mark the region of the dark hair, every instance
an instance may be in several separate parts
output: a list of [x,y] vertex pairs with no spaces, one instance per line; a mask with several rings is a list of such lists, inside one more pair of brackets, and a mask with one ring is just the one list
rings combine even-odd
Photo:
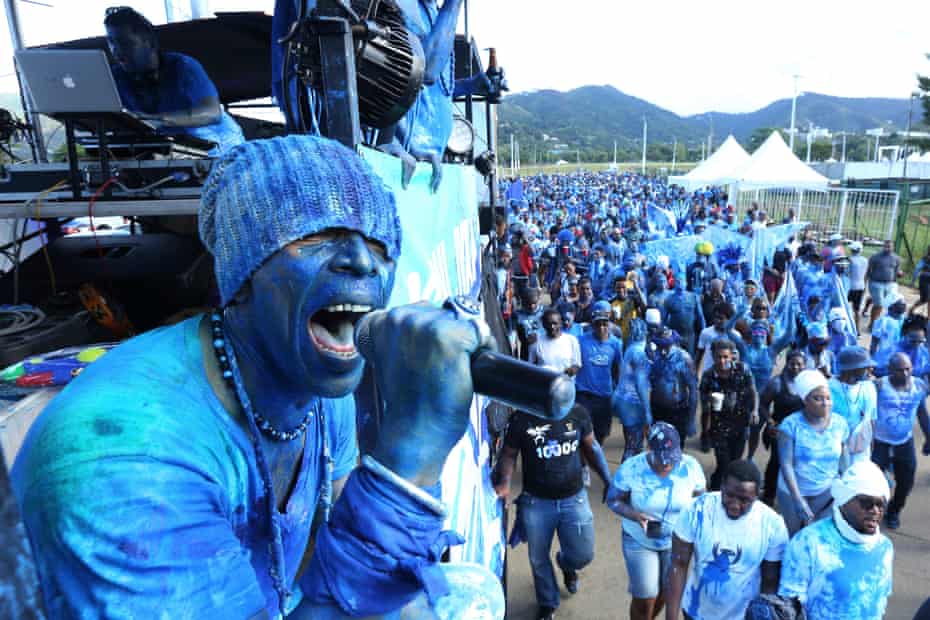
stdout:
[[584,276],[579,279],[578,283],[579,287],[583,285],[585,283],[594,285],[591,279],[591,278],[587,276]]
[[106,28],[127,27],[138,33],[148,35],[155,37],[155,29],[153,24],[143,15],[132,8],[127,6],[120,6],[107,8],[105,14],[104,24]]
[[926,334],[927,328],[927,319],[921,315],[917,314],[914,314],[907,317],[902,324],[901,332],[902,334],[917,330],[923,330]]
[[552,306],[548,306],[543,312],[542,317],[544,323],[548,317],[555,316],[561,326],[562,317],[560,311],[556,308]]
[[713,313],[713,319],[716,319],[719,315],[726,319],[730,319],[734,313],[734,309],[732,305],[728,303],[720,304],[715,307]]
[[804,351],[801,349],[793,349],[787,353],[786,358],[786,365],[792,358],[799,357],[804,361],[806,358]]
[[753,482],[756,486],[757,490],[761,487],[762,481],[762,477],[759,469],[755,464],[747,460],[737,460],[729,462],[726,472],[726,478],[732,478],[740,482]]
[[711,348],[713,353],[716,353],[722,350],[728,350],[732,352],[736,350],[736,346],[734,342],[727,338],[721,338],[713,342]]

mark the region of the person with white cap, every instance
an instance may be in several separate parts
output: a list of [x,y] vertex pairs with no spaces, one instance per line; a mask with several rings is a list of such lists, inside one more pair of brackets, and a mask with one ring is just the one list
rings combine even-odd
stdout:
[[845,419],[850,430],[848,446],[850,461],[854,463],[863,460],[870,460],[875,421],[877,416],[877,397],[874,383],[868,380],[869,372],[875,365],[865,348],[855,345],[843,348],[837,356],[837,375],[829,380],[829,385],[834,412]]
[[840,256],[844,256],[845,252],[842,246],[843,236],[839,233],[834,233],[829,236],[828,244],[822,249],[821,254],[823,258],[823,268],[825,272],[830,272],[832,269],[832,261]]
[[804,349],[807,369],[820,371],[826,379],[833,375],[835,358],[833,352],[826,347],[829,343],[829,336],[826,326],[822,323],[817,322],[809,325],[807,329],[808,340],[807,345]]
[[850,346],[857,345],[857,340],[852,330],[846,310],[841,307],[833,307],[828,314],[828,331],[829,341],[827,346],[835,358],[843,348]]
[[875,321],[871,329],[871,338],[869,348],[880,374],[886,368],[889,358],[896,350],[902,335],[902,330],[905,319],[906,303],[898,294],[890,303],[887,312]]
[[832,482],[830,490],[833,503],[831,518],[820,521],[803,530],[789,542],[782,563],[778,595],[799,600],[811,620],[879,620],[884,617],[888,598],[892,592],[893,544],[880,530],[879,525],[890,495],[887,481],[879,468],[868,460],[854,464]]
[[827,380],[818,370],[804,370],[796,376],[793,383],[795,393],[803,400],[803,410],[788,416],[778,427],[779,456],[781,463],[777,492],[777,503],[790,533],[794,534],[806,525],[829,515],[831,503],[830,487],[834,479],[846,468],[848,460],[847,446],[849,428],[843,416],[832,414],[832,401]]
[[849,245],[850,253],[848,300],[852,307],[854,314],[857,318],[857,328],[859,314],[862,307],[863,297],[866,285],[866,274],[868,267],[868,260],[861,255],[862,250],[862,246],[861,242],[855,241]]
[[877,381],[877,417],[872,460],[884,470],[894,469],[895,483],[895,492],[886,514],[886,521],[890,529],[897,529],[900,524],[900,513],[913,486],[916,469],[916,455],[913,433],[914,422],[916,417],[924,434],[923,455],[930,455],[930,422],[926,407],[926,399],[928,395],[928,384],[924,379],[913,377],[911,360],[906,354],[899,352],[892,355],[888,365],[889,375]]

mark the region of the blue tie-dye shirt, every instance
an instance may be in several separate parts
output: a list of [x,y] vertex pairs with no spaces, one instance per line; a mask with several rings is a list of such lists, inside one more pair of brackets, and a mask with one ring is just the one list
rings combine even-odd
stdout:
[[928,386],[924,380],[917,378],[912,378],[909,387],[904,390],[899,390],[892,386],[889,380],[886,376],[878,381],[878,413],[875,431],[875,439],[887,444],[898,445],[906,443],[913,435],[913,428],[919,406],[928,395]]
[[880,534],[870,543],[853,543],[842,536],[832,518],[819,521],[801,530],[788,544],[782,566],[779,595],[798,598],[803,604],[808,617],[812,620],[880,620],[884,615],[888,598],[892,592],[892,572],[893,546],[888,538]]
[[[216,397],[205,373],[197,317],[174,326],[148,332],[117,347],[87,369],[51,402],[31,427],[10,475],[35,556],[49,618],[134,618],[159,619],[246,618],[266,608],[271,618],[277,617],[278,599],[268,570],[271,562],[265,495],[252,442]],[[328,435],[333,479],[347,476],[358,458],[353,396],[339,399],[322,399],[322,417],[315,414],[307,429],[301,465],[280,520],[286,573],[283,580],[294,591],[293,606],[301,600],[296,576],[306,550],[328,466],[324,439]]]
[[658,476],[650,466],[647,459],[648,453],[641,453],[622,462],[611,484],[620,491],[630,493],[630,503],[635,510],[661,522],[663,535],[659,538],[649,538],[640,523],[626,518],[622,518],[622,531],[631,536],[643,547],[655,550],[671,549],[672,528],[676,523],[680,513],[691,504],[695,493],[703,492],[706,487],[706,480],[700,464],[690,455],[684,455],[676,467],[665,477]]
[[699,496],[680,516],[674,532],[682,541],[692,544],[693,552],[682,600],[682,610],[694,620],[738,619],[744,617],[749,601],[759,594],[761,589],[761,566],[763,561],[781,562],[788,539],[788,533],[782,517],[760,501],[754,502],[749,512],[738,519],[732,519],[726,514],[719,491]]
[[[778,427],[779,432],[791,438],[794,443],[794,472],[801,495],[807,497],[818,495],[828,489],[833,481],[839,474],[839,464],[843,449],[849,437],[850,431],[845,419],[840,415],[831,415],[829,423],[825,429],[817,430],[808,423],[802,412],[797,412],[787,417]],[[779,476],[779,485],[784,489],[788,488],[782,471]]]

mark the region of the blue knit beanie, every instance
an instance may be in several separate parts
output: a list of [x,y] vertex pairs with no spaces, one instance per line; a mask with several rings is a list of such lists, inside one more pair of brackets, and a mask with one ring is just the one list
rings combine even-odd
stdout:
[[276,252],[290,243],[330,228],[344,228],[357,231],[366,237],[384,244],[390,259],[397,259],[401,248],[401,229],[393,193],[358,154],[338,142],[314,136],[294,135],[281,138],[245,142],[227,151],[214,166],[203,190],[199,218],[200,238],[213,256],[222,305],[227,305],[247,280]]

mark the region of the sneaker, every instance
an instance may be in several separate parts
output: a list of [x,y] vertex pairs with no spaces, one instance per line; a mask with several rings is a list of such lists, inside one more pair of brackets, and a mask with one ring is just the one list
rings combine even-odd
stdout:
[[571,594],[577,593],[579,588],[579,579],[578,572],[575,570],[563,567],[561,561],[561,552],[558,552],[556,558],[557,563],[563,574],[563,580],[566,590]]
[[556,608],[541,606],[539,609],[537,617],[538,620],[553,620],[555,617],[554,613]]
[[897,530],[900,526],[900,516],[896,513],[888,512],[885,518],[887,527],[891,530]]

